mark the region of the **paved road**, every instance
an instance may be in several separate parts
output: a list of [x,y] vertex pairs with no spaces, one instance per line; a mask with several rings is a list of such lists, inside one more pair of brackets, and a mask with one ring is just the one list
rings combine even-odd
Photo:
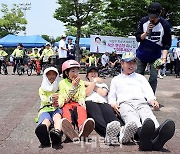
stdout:
[[[30,77],[26,75],[21,76],[15,75],[14,76],[10,75],[0,75],[0,128],[0,154],[18,154],[22,153],[26,154],[31,153],[90,153],[109,153],[113,154],[118,153],[145,153],[143,152],[139,152],[137,145],[127,145],[112,147],[105,146],[99,137],[94,131],[90,136],[95,140],[91,143],[63,143],[63,148],[58,150],[50,148],[40,149],[39,147],[38,149],[39,143],[34,133],[34,130],[36,126],[34,119],[37,114],[37,111],[39,107],[39,102],[38,89],[41,83],[42,76],[38,76],[34,75]],[[176,130],[175,135],[165,146],[162,152],[180,153],[180,114],[180,79],[176,79],[176,77],[168,76],[163,79],[159,79],[158,89],[156,95],[158,99],[162,106],[161,111],[154,112],[158,119],[160,123],[166,119],[170,118],[174,120],[176,124]],[[109,85],[111,79],[106,79],[106,83]],[[159,152],[145,152],[148,153],[161,153]]]

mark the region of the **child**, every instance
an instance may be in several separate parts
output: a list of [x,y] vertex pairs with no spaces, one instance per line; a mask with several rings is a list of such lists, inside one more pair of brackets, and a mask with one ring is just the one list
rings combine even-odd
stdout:
[[[86,76],[89,81],[85,81],[86,87],[87,85],[86,92],[86,103],[88,115],[95,120],[95,129],[97,133],[103,137],[105,137],[105,143],[108,144],[112,144],[116,143],[117,137],[119,134],[120,136],[120,140],[118,140],[122,143],[128,142],[137,130],[137,127],[135,123],[130,123],[124,127],[126,128],[124,130],[123,126],[121,129],[121,125],[119,120],[116,116],[111,106],[107,103],[108,87],[102,80],[103,79],[99,78],[98,68],[94,66],[92,66],[87,69],[87,74]],[[120,129],[122,133],[120,135]]]
[[39,58],[40,60],[40,55],[38,51],[38,48],[34,48],[33,52],[30,54],[27,55],[34,58],[34,61],[32,61],[36,64],[37,74],[38,75],[40,75],[41,70],[39,69],[41,69],[40,66],[40,62]]
[[[90,118],[87,119],[87,116],[85,102],[85,87],[84,82],[80,79],[79,75],[79,71],[80,65],[77,61],[73,60],[68,60],[63,63],[62,68],[63,77],[64,79],[59,82],[59,97],[58,102],[60,107],[62,107],[63,116],[62,125],[62,129],[66,136],[70,138],[72,141],[76,138],[77,139],[83,137],[88,137],[89,134],[93,131],[94,127],[94,120]],[[74,125],[75,127],[75,123],[78,127],[79,131],[79,137],[76,133],[73,128]]]
[[59,75],[57,69],[53,67],[49,67],[44,70],[43,79],[41,86],[39,89],[39,93],[41,101],[41,106],[39,110],[38,119],[38,125],[35,131],[36,134],[41,144],[40,148],[41,147],[46,147],[50,146],[50,142],[49,135],[50,126],[53,125],[54,127],[55,128],[50,131],[50,137],[52,142],[52,146],[56,146],[61,144],[61,136],[62,138],[61,130],[60,125],[61,127],[61,116],[62,112],[58,105],[58,94],[56,93],[58,90]]
[[137,135],[139,136],[140,142],[139,146],[141,150],[145,151],[150,150],[157,150],[155,151],[161,150],[166,142],[173,137],[175,130],[175,123],[171,120],[167,120],[159,126],[159,124],[156,118],[148,104],[152,105],[155,110],[159,109],[159,103],[157,102],[152,89],[150,85],[145,77],[139,74],[134,72],[136,68],[136,59],[135,55],[131,52],[127,52],[123,54],[121,62],[122,69],[122,73],[112,79],[109,93],[108,98],[111,105],[115,110],[120,112],[122,118],[125,123],[134,122],[138,125]]

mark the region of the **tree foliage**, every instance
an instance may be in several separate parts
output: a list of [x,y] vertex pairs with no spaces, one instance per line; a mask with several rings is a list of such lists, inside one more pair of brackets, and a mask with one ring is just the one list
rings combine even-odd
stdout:
[[24,14],[21,10],[18,5],[14,4],[13,3],[13,7],[12,9],[8,9],[8,5],[4,4],[2,4],[2,8],[1,11],[4,15],[0,19],[0,37],[6,36],[8,34],[17,34],[21,31],[25,31],[25,24],[27,24],[27,20],[24,18]]
[[82,26],[87,25],[90,20],[97,15],[95,14],[101,10],[101,8],[102,0],[58,0],[58,2],[57,2],[60,6],[59,8],[55,10],[55,12],[54,16],[56,19],[61,21],[65,23],[65,25],[68,25],[73,26],[77,28],[76,36],[77,54],[77,60],[81,59],[78,57],[80,52],[79,51],[79,42],[81,31]]
[[142,1],[136,0],[109,0],[108,6],[107,7],[105,11],[106,13],[106,17],[107,21],[111,23],[113,27],[117,28],[118,29],[121,36],[131,35],[135,32],[137,23],[142,16],[146,15],[146,8],[147,4],[146,0],[140,0]]

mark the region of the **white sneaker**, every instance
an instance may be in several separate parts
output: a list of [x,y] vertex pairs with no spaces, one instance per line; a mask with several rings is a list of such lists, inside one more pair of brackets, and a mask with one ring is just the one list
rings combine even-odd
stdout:
[[159,75],[157,77],[161,79],[163,79],[163,76]]
[[120,122],[116,121],[111,121],[113,122],[108,123],[106,129],[105,143],[108,145],[115,145],[117,140],[117,135],[119,134],[120,126],[121,128]]
[[121,127],[120,132],[119,141],[121,144],[124,143],[128,143],[137,131],[138,128],[135,122],[130,122],[128,123],[124,126]]
[[80,129],[81,129],[79,135],[80,138],[83,137],[85,138],[89,136],[90,133],[94,130],[95,124],[94,120],[91,118],[90,118],[86,119],[86,120]]

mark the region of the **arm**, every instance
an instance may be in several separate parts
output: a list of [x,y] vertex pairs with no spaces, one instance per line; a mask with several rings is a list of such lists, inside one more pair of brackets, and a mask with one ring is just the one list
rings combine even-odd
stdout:
[[171,28],[168,22],[165,22],[164,25],[163,29],[164,27],[164,34],[162,40],[162,45],[163,43],[162,50],[162,57],[164,64],[166,62],[166,58],[168,53],[168,51],[171,46],[172,39],[171,36]]

